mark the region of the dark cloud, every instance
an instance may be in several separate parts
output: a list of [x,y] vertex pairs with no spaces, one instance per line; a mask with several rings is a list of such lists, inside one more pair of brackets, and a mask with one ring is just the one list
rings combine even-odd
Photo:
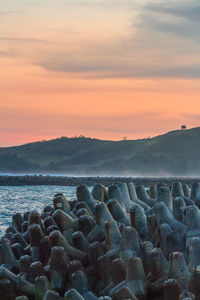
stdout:
[[176,36],[179,41],[179,38],[192,39],[196,39],[197,43],[199,43],[199,36],[200,14],[200,1],[180,2],[169,1],[167,2],[162,2],[154,4],[154,3],[147,4],[143,9],[141,16],[142,27],[148,26],[148,30],[154,30],[172,34]]
[[191,0],[189,1],[182,1],[176,2],[178,1],[168,2],[162,2],[158,4],[157,3],[155,4],[151,3],[147,5],[146,6],[146,10],[156,12],[172,15],[183,18],[189,21],[194,22],[200,23],[200,4],[199,0]]
[[[56,62],[52,61],[45,62],[41,64],[44,68],[52,71],[72,73],[87,73],[86,77],[91,79],[100,78],[142,78],[159,77],[163,78],[167,77],[190,79],[200,79],[200,65],[195,65],[197,64],[186,66],[172,66],[153,65],[148,66],[133,64],[129,64],[121,66],[117,65],[113,62],[94,64],[89,61],[87,62],[80,62],[75,63],[66,61],[62,60]],[[94,75],[89,74],[93,72]],[[99,74],[103,73],[102,76]]]

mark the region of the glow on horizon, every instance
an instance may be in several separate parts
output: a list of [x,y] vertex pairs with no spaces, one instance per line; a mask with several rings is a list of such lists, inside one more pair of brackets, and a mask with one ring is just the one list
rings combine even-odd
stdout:
[[190,127],[200,126],[199,102],[200,84],[200,59],[199,55],[200,45],[198,28],[200,24],[199,11],[199,2],[194,0],[189,3],[185,1],[173,1],[145,0],[141,1],[101,0],[80,0],[58,1],[52,0],[36,1],[15,0],[0,3],[2,25],[0,29],[0,63],[1,67],[0,80],[0,146],[18,145],[29,142],[63,136],[69,137],[83,135],[102,139],[121,140],[125,136],[129,139],[142,138],[159,134],[180,128],[183,123]]

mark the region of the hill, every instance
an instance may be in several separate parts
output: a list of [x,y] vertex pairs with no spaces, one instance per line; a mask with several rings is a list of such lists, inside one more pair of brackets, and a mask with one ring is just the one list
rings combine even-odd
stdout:
[[200,127],[187,130],[176,130],[153,138],[134,140],[118,141],[100,140],[83,137],[73,138],[62,137],[54,140],[31,143],[19,146],[12,147],[0,148],[0,173],[28,173],[32,172],[41,173],[53,173],[81,175],[108,175],[163,176],[198,176],[200,173]]

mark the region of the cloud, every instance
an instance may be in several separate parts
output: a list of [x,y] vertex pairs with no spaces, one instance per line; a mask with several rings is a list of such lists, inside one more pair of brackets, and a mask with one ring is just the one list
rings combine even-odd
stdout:
[[[3,137],[2,140],[9,139],[15,144],[24,143],[21,141],[31,141],[46,138],[52,138],[62,136],[71,136],[83,134],[84,135],[98,138],[111,139],[122,139],[125,135],[129,139],[146,137],[159,134],[166,131],[166,127],[169,130],[173,130],[180,127],[182,122],[181,119],[185,120],[183,116],[176,114],[172,115],[169,111],[163,108],[150,111],[145,110],[131,113],[113,113],[109,112],[98,115],[89,112],[85,114],[74,112],[70,114],[63,110],[61,113],[45,112],[26,108],[10,107],[0,107],[0,118],[1,122],[0,127],[0,138]],[[9,120],[9,125],[8,127],[7,120]]]
[[108,78],[124,77],[143,78],[149,77],[194,78],[200,78],[200,62],[199,53],[200,49],[199,30],[199,26],[200,20],[199,15],[199,11],[200,4],[196,1],[191,1],[189,4],[185,2],[160,2],[156,1],[145,5],[140,8],[137,19],[133,22],[134,31],[130,32],[128,38],[120,37],[111,42],[108,41],[100,43],[89,40],[87,44],[77,45],[71,53],[67,47],[57,53],[51,54],[38,63],[46,69],[59,72],[76,73],[84,73],[91,78]]
[[183,114],[182,116],[186,118],[200,120],[200,114]]
[[23,13],[26,11],[23,9],[8,9],[6,10],[1,10],[0,13],[1,16],[5,16],[19,14]]
[[[124,2],[117,0],[106,1],[102,0],[75,0],[71,1],[63,1],[57,9],[73,7],[84,7],[86,11],[91,9],[93,14],[94,29],[95,27],[95,14],[102,14],[102,19],[109,6],[113,7],[112,14],[115,14],[114,22],[116,22],[116,27],[111,39],[106,36],[107,32],[100,32],[100,34],[91,27],[87,27],[88,32],[84,32],[84,25],[87,20],[81,15],[78,23],[80,27],[83,25],[83,29],[76,27],[73,34],[73,21],[70,25],[71,35],[69,38],[69,32],[58,32],[56,38],[53,34],[51,37],[51,45],[48,47],[44,47],[49,41],[37,38],[8,37],[2,36],[0,39],[11,43],[16,50],[18,56],[22,55],[26,61],[39,66],[49,71],[67,73],[73,77],[100,78],[177,78],[197,79],[200,78],[200,58],[199,54],[200,50],[199,28],[200,22],[200,5],[199,0],[183,1],[170,0],[166,1],[155,0],[150,2],[146,0],[133,2],[129,1]],[[126,7],[127,11],[123,10],[123,22],[119,19],[119,25],[117,22],[122,7]],[[54,7],[52,1],[50,1],[48,10],[52,12]],[[31,46],[23,47],[20,42],[31,43]],[[41,6],[41,10],[46,8],[47,0]],[[101,10],[96,9],[94,8],[101,5]],[[128,17],[125,22],[124,13]],[[102,26],[105,25],[103,19],[102,20]],[[18,44],[14,45],[15,40]],[[110,19],[104,19],[108,22]],[[108,32],[110,28],[108,23]]]
[[[65,3],[68,8],[69,5],[76,6],[90,7],[93,6],[100,6],[104,8],[107,7],[112,7],[116,8],[116,4],[118,6],[123,6],[124,8],[124,3],[120,0],[85,0],[69,0],[65,1]],[[132,7],[136,5],[137,1],[127,0],[126,1],[125,5],[127,6],[131,6]]]
[[158,32],[164,32],[178,37],[178,39],[184,38],[189,40],[194,39],[199,45],[199,36],[200,14],[200,2],[193,0],[189,2],[179,2],[173,1],[147,4],[144,8],[143,13],[142,11],[143,16],[142,21],[146,19],[145,23],[149,28],[153,29]]
[[[115,115],[107,114],[98,115],[88,114],[66,114],[66,112],[57,114],[49,113],[44,113],[27,109],[2,107],[0,110],[0,118],[2,123],[0,131],[9,133],[14,132],[19,132],[35,134],[58,135],[58,136],[64,132],[68,132],[68,130],[74,131],[78,134],[89,132],[102,132],[134,134],[139,132],[147,134],[162,122],[169,120],[168,112],[160,109],[155,111],[144,111],[132,113],[114,114]],[[9,118],[11,127],[3,126]],[[52,125],[56,123],[56,126]]]
[[183,18],[188,21],[200,23],[200,4],[199,0],[190,0],[189,2],[187,1],[177,1],[169,2],[153,3],[146,5],[146,10],[151,11],[175,16],[178,17]]
[[12,133],[18,134],[21,133],[22,130],[12,127],[6,128],[8,127],[0,127],[0,132],[3,133],[9,133],[7,134]]
[[42,39],[35,38],[21,37],[8,37],[0,36],[0,40],[5,41],[9,41],[24,42],[39,43],[49,43],[50,41]]
[[11,55],[9,51],[1,51],[0,49],[0,57],[9,57]]
[[106,63],[94,63],[90,61],[86,62],[79,61],[74,63],[74,62],[65,61],[62,57],[55,62],[53,60],[45,62],[41,64],[45,69],[53,71],[71,73],[80,73],[87,74],[86,77],[91,79],[106,78],[147,78],[164,78],[169,77],[187,79],[200,79],[200,65],[178,66],[171,66],[153,65],[147,66],[127,63],[122,66],[116,66],[115,61],[110,61]]

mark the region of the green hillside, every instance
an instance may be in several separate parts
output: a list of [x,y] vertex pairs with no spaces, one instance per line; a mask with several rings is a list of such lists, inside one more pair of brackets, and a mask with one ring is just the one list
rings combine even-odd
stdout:
[[168,176],[166,175],[196,176],[200,174],[200,127],[187,130],[179,130],[170,132],[153,138],[136,140],[118,141],[101,140],[82,137],[76,138],[68,138],[64,137],[48,141],[36,142],[14,147],[0,148],[0,172],[27,173],[25,172],[74,174],[115,175],[135,175]]

